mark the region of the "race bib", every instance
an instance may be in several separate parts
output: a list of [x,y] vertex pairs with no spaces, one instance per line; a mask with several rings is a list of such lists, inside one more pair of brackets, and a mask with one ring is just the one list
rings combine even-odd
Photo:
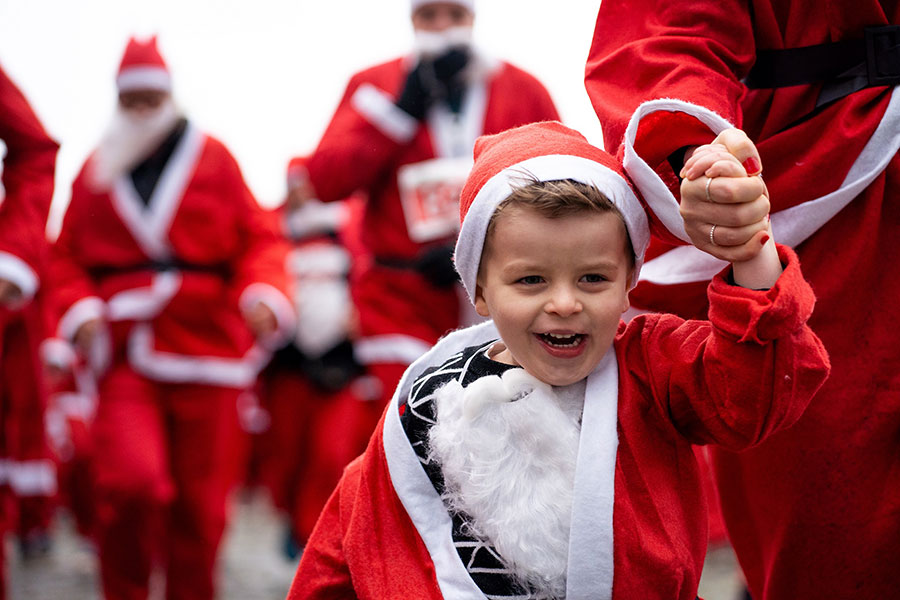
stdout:
[[463,158],[440,158],[402,166],[398,171],[398,183],[401,201],[409,235],[414,242],[423,243],[455,235],[459,228],[459,201],[461,192],[472,165],[472,160]]

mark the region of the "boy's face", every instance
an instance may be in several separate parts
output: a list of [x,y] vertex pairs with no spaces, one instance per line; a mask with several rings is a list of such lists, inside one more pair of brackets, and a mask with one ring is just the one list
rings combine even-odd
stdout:
[[567,385],[585,378],[601,360],[613,342],[622,313],[628,308],[628,290],[632,267],[628,259],[625,226],[616,214],[586,211],[551,219],[528,207],[508,206],[497,216],[494,230],[487,238],[475,294],[475,305],[479,314],[493,319],[506,348],[494,359],[519,366],[550,385]]

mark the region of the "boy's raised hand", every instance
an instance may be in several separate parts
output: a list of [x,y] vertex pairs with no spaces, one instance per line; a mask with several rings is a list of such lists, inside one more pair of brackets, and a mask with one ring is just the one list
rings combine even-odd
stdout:
[[[761,168],[755,147],[741,130],[729,129],[720,134],[712,144],[698,147],[686,162],[680,174],[683,178],[681,189],[681,212],[686,232],[695,246],[716,257],[735,264],[735,281],[744,287],[763,288],[771,287],[781,272],[781,265],[773,241],[768,216],[770,206],[766,186],[759,173]],[[748,175],[748,169],[757,173]]]

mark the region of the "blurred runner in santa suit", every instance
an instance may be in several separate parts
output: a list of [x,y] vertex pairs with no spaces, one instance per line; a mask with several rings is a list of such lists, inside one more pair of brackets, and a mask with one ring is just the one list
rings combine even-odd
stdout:
[[[602,0],[587,69],[587,88],[604,128],[604,143],[612,150],[624,142],[625,161],[636,184],[660,190],[680,176],[694,177],[690,167],[681,172],[689,147],[707,142],[728,124],[743,128],[755,143],[730,148],[751,175],[762,171],[771,201],[771,224],[778,241],[795,247],[818,300],[810,325],[823,341],[832,361],[832,374],[796,425],[741,453],[711,451],[729,534],[755,600],[897,597],[900,581],[896,558],[900,552],[900,348],[897,342],[900,246],[897,235],[900,214],[900,4],[895,0],[866,0],[822,3],[811,0],[770,0],[702,2],[686,0]],[[644,265],[641,284],[630,294],[633,304],[694,317],[706,312],[705,281],[721,268],[722,261],[706,260],[690,247],[668,247]],[[742,241],[742,223],[697,222],[687,210],[684,231],[715,255]],[[708,180],[708,201],[727,202],[727,186],[715,178]]]
[[[360,190],[367,194],[361,239],[373,261],[354,279],[352,292],[360,317],[360,337],[355,346],[356,357],[382,382],[381,402],[372,402],[372,427],[405,368],[444,333],[459,326],[466,302],[460,302],[456,275],[450,259],[458,224],[458,196],[471,164],[475,138],[535,121],[559,118],[548,92],[533,76],[505,62],[490,58],[473,45],[474,0],[411,0],[411,15],[415,44],[410,54],[364,70],[352,77],[330,123],[312,155],[292,162],[289,168],[289,192],[295,205],[311,197],[327,202],[343,199]],[[360,440],[361,450],[368,437]]]
[[294,326],[294,312],[286,295],[285,244],[278,234],[275,217],[264,212],[252,196],[233,157],[220,142],[203,133],[181,115],[171,96],[171,77],[153,38],[149,42],[129,41],[116,78],[119,100],[113,124],[77,177],[52,260],[59,337],[74,344],[98,374],[99,402],[93,428],[97,502],[96,519],[104,594],[111,599],[145,598],[152,567],[160,563],[166,572],[167,598],[213,599],[213,566],[225,523],[227,491],[237,475],[239,438],[237,399],[254,381],[269,353],[263,348],[284,339]]
[[[0,540],[6,529],[16,523],[23,524],[10,509],[26,507],[37,510],[38,522],[56,488],[55,474],[43,436],[43,407],[44,399],[38,347],[43,335],[42,322],[37,300],[44,290],[47,246],[45,228],[53,190],[55,162],[58,146],[47,134],[24,96],[0,68],[0,139],[5,146],[0,191]],[[3,547],[0,543],[0,598],[4,598]],[[31,531],[19,531],[26,548]]]

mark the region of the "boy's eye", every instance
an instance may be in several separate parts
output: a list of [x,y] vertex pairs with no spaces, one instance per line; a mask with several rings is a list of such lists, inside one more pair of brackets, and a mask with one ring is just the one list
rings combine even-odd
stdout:
[[598,274],[587,274],[582,277],[583,281],[587,283],[601,283],[607,281],[607,278],[602,275]]
[[543,280],[540,276],[534,275],[530,275],[521,278],[516,281],[526,285],[533,285],[541,283]]

